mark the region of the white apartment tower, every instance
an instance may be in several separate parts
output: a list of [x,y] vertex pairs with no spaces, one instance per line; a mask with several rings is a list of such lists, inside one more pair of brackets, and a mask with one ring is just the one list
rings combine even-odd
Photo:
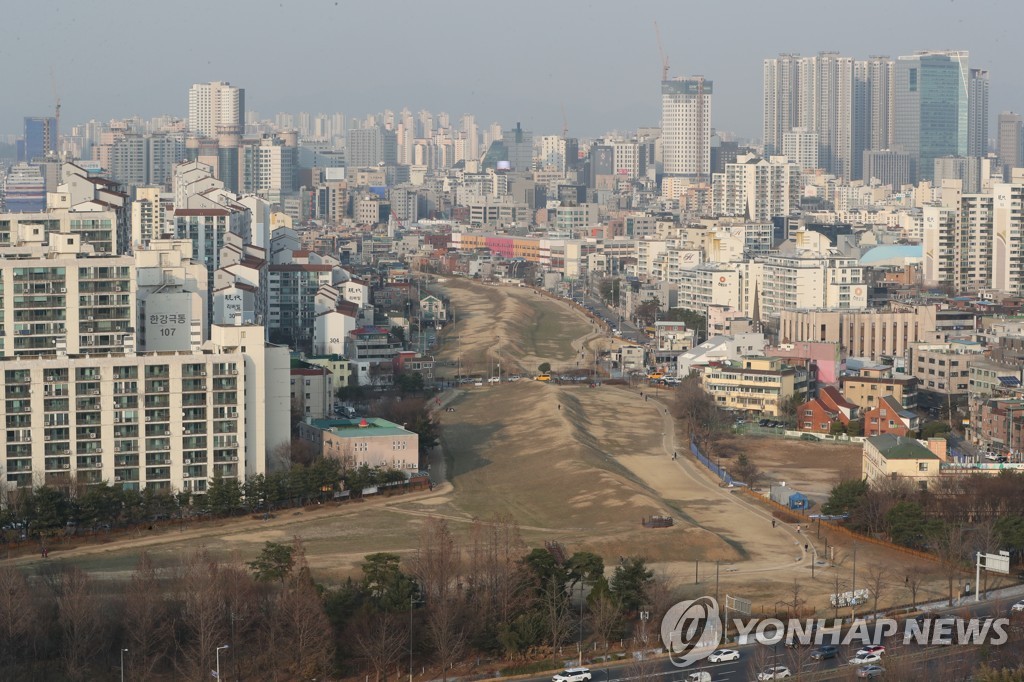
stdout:
[[663,173],[669,176],[681,176],[707,180],[710,175],[711,108],[712,104],[713,82],[700,75],[687,78],[678,78],[662,81],[662,135]]
[[220,132],[233,132],[240,133],[244,130],[245,118],[244,89],[233,86],[226,82],[195,83],[189,90],[188,113],[188,130],[199,137],[213,138]]

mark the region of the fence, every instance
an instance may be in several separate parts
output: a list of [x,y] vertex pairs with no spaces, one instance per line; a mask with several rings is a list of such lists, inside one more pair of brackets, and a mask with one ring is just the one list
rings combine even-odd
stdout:
[[871,544],[929,561],[939,561],[938,557],[931,554],[859,533],[837,524],[819,519],[813,519],[801,514],[796,510],[791,509],[770,499],[745,488],[743,492],[765,505],[782,513],[780,515],[784,521],[798,523],[807,523],[808,533],[814,524],[819,524],[821,529],[833,534],[843,536],[852,541],[862,543]]
[[695,443],[691,439],[690,450],[697,460],[723,481],[731,486],[745,486],[746,484],[735,480],[724,468],[713,462],[699,450]]

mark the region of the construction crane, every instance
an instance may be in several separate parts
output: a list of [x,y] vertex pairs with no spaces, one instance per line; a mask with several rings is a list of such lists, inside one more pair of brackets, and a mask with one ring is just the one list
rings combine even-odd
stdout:
[[655,20],[654,25],[656,35],[656,39],[662,66],[661,80],[664,81],[668,80],[669,68],[669,60],[664,50],[659,26]]
[[[59,142],[59,131],[61,103],[57,88],[54,69],[51,65],[50,74],[52,91],[55,103],[55,121],[52,133],[49,129],[49,125],[44,127],[45,138],[44,145],[47,151],[52,150],[55,156],[59,156],[59,152],[58,148]],[[54,139],[50,139],[51,133]]]
[[564,103],[561,103],[561,111],[563,119],[563,136],[562,134],[563,139],[567,138],[568,132],[568,125],[567,118],[565,110]]

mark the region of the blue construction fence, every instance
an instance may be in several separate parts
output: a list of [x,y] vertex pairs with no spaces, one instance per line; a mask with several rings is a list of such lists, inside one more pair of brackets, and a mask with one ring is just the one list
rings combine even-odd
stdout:
[[726,469],[713,462],[699,450],[695,443],[691,439],[690,449],[696,459],[724,482],[731,486],[745,486],[746,484],[735,479],[730,475]]

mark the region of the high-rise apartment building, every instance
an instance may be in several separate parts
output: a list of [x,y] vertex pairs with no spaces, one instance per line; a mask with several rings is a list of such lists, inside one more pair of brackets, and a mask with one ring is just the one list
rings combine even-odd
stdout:
[[230,129],[239,133],[244,132],[245,118],[245,89],[232,86],[227,82],[196,83],[189,89],[188,108],[188,128],[191,133],[202,137],[213,138],[220,132]]
[[743,156],[738,158],[736,163],[726,164],[724,173],[713,175],[713,208],[716,216],[742,216],[752,221],[765,223],[777,216],[788,216],[799,204],[801,185],[800,181],[801,171],[799,166],[783,157],[774,157],[768,160],[750,156]]
[[967,153],[968,157],[978,158],[986,156],[988,152],[989,112],[989,71],[980,69],[970,69],[968,85],[968,120]]
[[860,61],[832,52],[823,52],[813,57],[785,54],[764,61],[763,69],[764,87],[763,109],[765,150],[767,154],[782,154],[786,135],[794,130],[802,130],[817,137],[817,164],[829,172],[845,179],[860,178],[864,150],[870,148],[887,148],[889,142],[891,62],[887,57],[872,57],[866,61]]
[[[1019,114],[1011,112],[1002,112],[998,118],[998,137],[997,148],[999,163],[1006,169],[1018,168],[1024,165],[1024,118]],[[1004,179],[1008,179],[1009,173],[1004,170]]]
[[899,57],[896,62],[894,95],[895,99],[895,146],[916,159],[920,179],[932,180],[934,176],[934,159],[946,156],[968,156],[970,72],[968,66],[969,54],[965,51],[934,51]]
[[790,161],[797,164],[803,172],[812,172],[819,167],[817,136],[805,128],[796,128],[783,134],[781,153]]
[[346,148],[346,162],[348,168],[375,168],[380,165],[391,166],[396,165],[398,160],[397,138],[396,133],[381,126],[373,126],[366,128],[349,130]]
[[663,165],[663,174],[670,176],[680,176],[703,180],[710,179],[711,110],[712,106],[713,82],[700,75],[687,78],[678,78],[662,81],[662,132],[661,136]]

